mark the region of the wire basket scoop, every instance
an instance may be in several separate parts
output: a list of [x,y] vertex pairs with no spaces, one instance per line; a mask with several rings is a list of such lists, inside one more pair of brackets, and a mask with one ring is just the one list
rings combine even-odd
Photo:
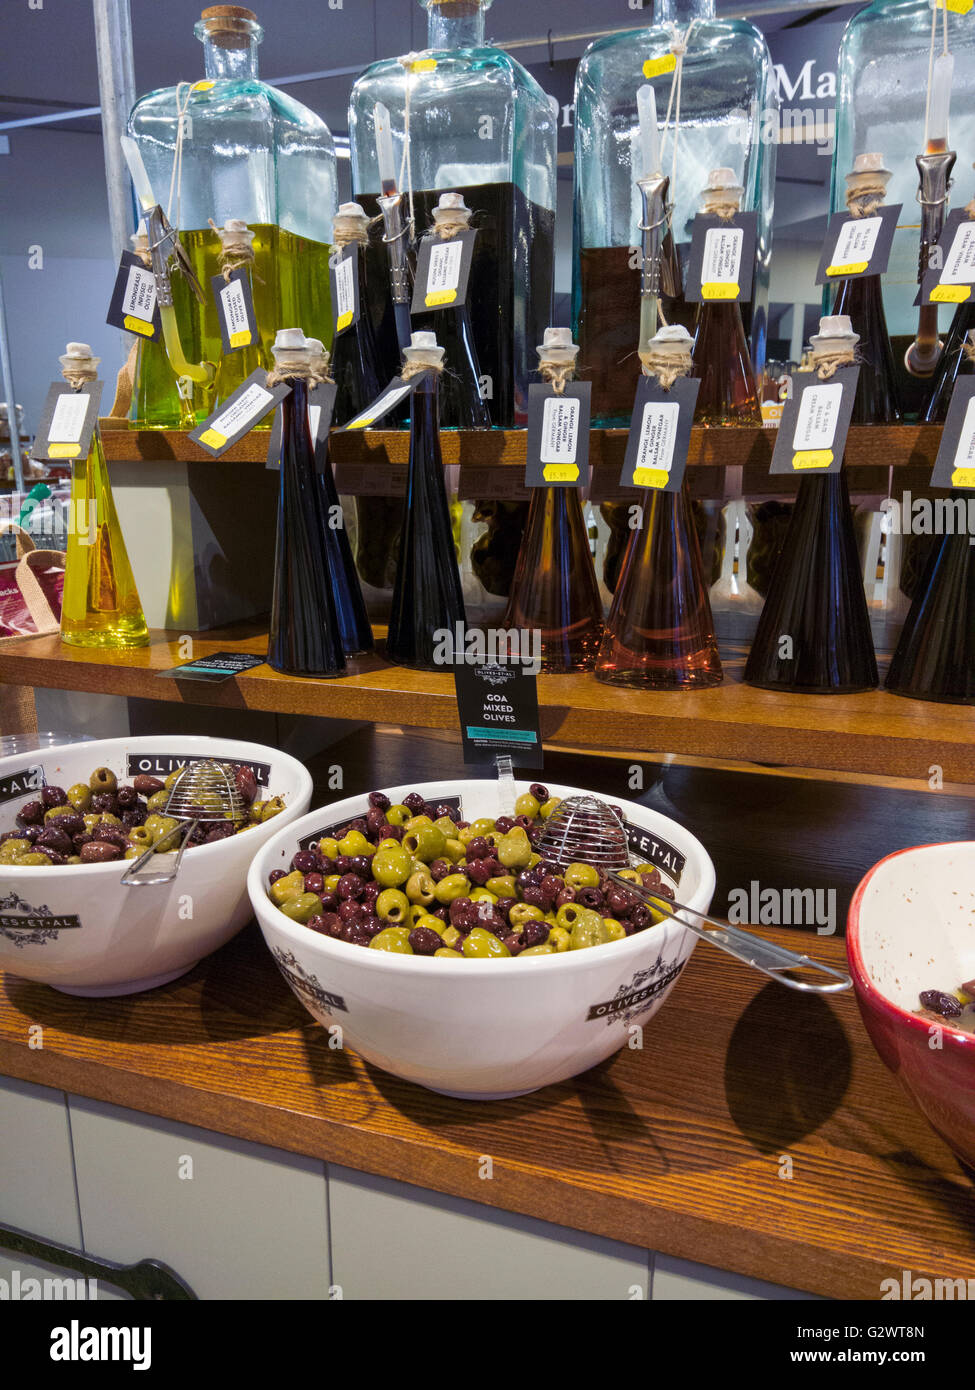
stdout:
[[[206,759],[186,765],[175,779],[165,807],[165,814],[180,823],[127,867],[120,880],[124,886],[153,886],[171,881],[178,874],[183,855],[195,830],[200,825],[213,825],[244,820],[248,813],[248,806],[237,786],[235,767],[211,759]],[[174,841],[181,836],[176,857],[160,868],[151,863],[157,854],[177,849]]]
[[[806,993],[833,993],[850,988],[853,982],[847,973],[789,950],[659,894],[651,888],[622,877],[618,871],[640,861],[630,853],[626,825],[622,816],[601,799],[584,794],[566,798],[553,812],[536,847],[541,857],[564,868],[573,863],[588,863],[604,876],[650,906],[658,917],[669,917],[700,937],[787,987]],[[802,977],[799,972],[829,977],[828,982]],[[690,914],[699,921],[691,921],[683,914]]]

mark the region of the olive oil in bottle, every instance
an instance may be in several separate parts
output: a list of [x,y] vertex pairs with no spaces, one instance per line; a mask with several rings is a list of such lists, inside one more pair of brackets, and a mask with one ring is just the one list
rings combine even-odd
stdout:
[[[177,377],[169,361],[163,341],[140,338],[136,343],[132,398],[129,411],[130,424],[137,429],[193,429],[197,423],[190,396],[185,399],[181,394]],[[175,275],[172,282],[174,304],[180,329],[189,319],[192,294],[183,276]],[[131,238],[134,253],[140,257],[147,269],[152,267],[145,222]]]

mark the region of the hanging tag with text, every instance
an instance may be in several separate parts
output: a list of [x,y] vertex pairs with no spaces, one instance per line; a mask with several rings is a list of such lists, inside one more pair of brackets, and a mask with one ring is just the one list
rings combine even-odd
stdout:
[[444,308],[459,308],[465,303],[477,232],[467,227],[448,240],[432,234],[423,237],[419,246],[411,314],[420,315]]
[[927,269],[915,304],[966,303],[971,299],[975,285],[975,222],[963,208],[953,210],[948,214],[938,241],[929,251]]
[[535,769],[543,767],[543,751],[539,723],[536,665],[511,660],[475,665],[459,664],[454,666],[455,685],[463,747],[463,761],[469,764],[492,764],[499,754],[508,754],[517,766]]
[[771,474],[818,474],[837,473],[842,469],[843,455],[852,415],[860,369],[857,364],[837,370],[828,380],[821,380],[815,371],[798,372],[793,375],[793,394],[786,402],[777,436],[770,470]]
[[882,274],[886,271],[895,232],[902,205],[887,205],[877,209],[876,213],[868,217],[855,218],[848,212],[835,213],[830,220],[815,282],[821,285],[840,279]]
[[334,331],[336,336],[340,336],[358,323],[360,312],[358,268],[359,243],[351,241],[331,258],[329,270],[331,283],[331,295],[334,317]]
[[160,340],[162,336],[161,318],[158,306],[155,278],[152,270],[146,267],[140,257],[129,251],[123,250],[106,320],[109,325],[148,340]]
[[958,378],[953,391],[931,480],[932,487],[975,489],[975,375]]
[[230,273],[229,279],[225,280],[222,274],[212,277],[211,283],[218,313],[223,349],[225,355],[256,344],[260,338],[255,315],[249,274],[246,268],[239,267]]
[[586,486],[589,480],[589,439],[591,408],[591,382],[568,382],[560,396],[550,383],[535,383],[530,386],[526,443],[527,453],[525,484],[529,487],[552,486]]
[[377,399],[351,420],[337,432],[348,432],[370,428],[374,423],[388,414],[407,396],[429,377],[430,371],[424,371],[404,382],[401,376],[395,377]]
[[700,385],[699,379],[678,378],[666,392],[656,379],[644,376],[638,383],[620,484],[624,488],[646,488],[676,493],[681,489],[686,468],[694,412]]
[[257,368],[189,437],[214,457],[219,457],[241,439],[263,419],[292,390],[285,382],[269,388],[267,384],[267,372]]
[[686,274],[685,301],[694,303],[727,300],[746,303],[751,299],[757,238],[757,212],[737,212],[729,220],[713,214],[699,214],[695,217]]
[[100,381],[85,382],[77,392],[68,382],[61,381],[51,384],[42,409],[39,427],[31,451],[32,458],[42,461],[70,460],[87,458],[97,421],[103,385]]

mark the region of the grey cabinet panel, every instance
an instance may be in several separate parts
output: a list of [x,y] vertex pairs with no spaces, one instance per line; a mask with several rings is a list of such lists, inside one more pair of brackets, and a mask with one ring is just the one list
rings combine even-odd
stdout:
[[668,1256],[658,1254],[653,1257],[652,1294],[653,1301],[752,1300],[809,1300],[820,1301],[816,1295]]
[[39,1237],[77,1248],[82,1244],[74,1184],[68,1111],[65,1096],[59,1091],[2,1076],[0,1088],[0,1221]]
[[93,1254],[126,1263],[154,1257],[171,1266],[201,1299],[325,1299],[329,1297],[328,1206],[323,1162],[76,1097],[69,1098],[79,1200],[86,1249]]
[[450,1197],[330,1164],[328,1170],[334,1281],[345,1299],[627,1299],[647,1297],[648,1255],[642,1249]]
[[[89,1281],[77,1278],[63,1269],[43,1262],[24,1259],[0,1251],[0,1280],[6,1281],[8,1298],[24,1302],[30,1300],[75,1301],[80,1297],[87,1301],[91,1291]],[[94,1291],[97,1301],[130,1301],[124,1293],[96,1280]],[[28,1280],[38,1280],[39,1288],[29,1284]]]

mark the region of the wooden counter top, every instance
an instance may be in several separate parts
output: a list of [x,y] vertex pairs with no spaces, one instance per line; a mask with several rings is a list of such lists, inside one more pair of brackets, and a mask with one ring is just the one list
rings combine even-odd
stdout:
[[[115,1000],[76,1000],[11,976],[0,977],[0,1073],[285,1149],[740,1273],[840,1299],[878,1299],[886,1277],[975,1278],[975,1188],[878,1060],[863,1030],[852,993],[821,1000],[799,997],[701,944],[665,1007],[646,1030],[643,1050],[627,1050],[582,1077],[520,1099],[487,1103],[453,1101],[396,1079],[342,1050],[330,1050],[326,1033],[297,1004],[274,968],[254,925],[181,981],[148,994]],[[777,930],[770,937],[840,963],[843,942]],[[42,1025],[43,1047],[28,1047],[28,1027]],[[494,1160],[491,1180],[478,1177],[483,1155]]]

